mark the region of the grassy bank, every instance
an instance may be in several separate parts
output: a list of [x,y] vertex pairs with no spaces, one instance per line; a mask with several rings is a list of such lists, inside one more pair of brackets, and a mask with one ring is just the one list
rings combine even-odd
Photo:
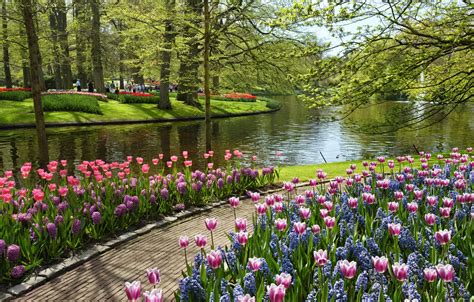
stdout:
[[[45,112],[45,118],[47,123],[67,123],[108,122],[128,120],[143,120],[168,119],[198,117],[204,117],[204,111],[171,99],[173,110],[161,110],[157,109],[156,104],[123,104],[116,101],[100,102],[100,108],[102,115],[80,112],[67,112],[63,111],[53,112]],[[0,100],[0,125],[33,124],[35,121],[33,109],[33,103],[31,99],[27,99],[22,102],[12,101]],[[244,102],[233,102],[212,100],[211,105],[213,115],[227,115],[249,113],[270,110],[266,101],[260,101],[248,103]]]

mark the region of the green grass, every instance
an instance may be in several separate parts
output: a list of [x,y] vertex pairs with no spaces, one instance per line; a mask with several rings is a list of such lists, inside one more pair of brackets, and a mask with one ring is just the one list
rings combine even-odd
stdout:
[[[156,104],[123,104],[112,100],[108,102],[98,102],[102,115],[80,112],[45,112],[45,117],[46,123],[71,122],[97,122],[102,121],[106,122],[122,120],[142,120],[165,119],[192,117],[204,117],[204,110],[189,106],[172,98],[171,101],[173,110],[158,110]],[[0,111],[0,125],[29,124],[34,124],[35,121],[33,109],[33,103],[30,98],[22,102],[6,101],[1,100]],[[237,114],[262,111],[268,110],[266,101],[259,101],[250,103],[240,102],[218,101],[212,100],[211,105],[212,115]],[[204,105],[204,101],[200,102]]]
[[29,91],[3,91],[5,92],[0,92],[0,100],[20,101],[22,101],[26,99],[31,98],[31,92]]
[[44,112],[59,112],[63,111],[72,112],[79,112],[97,114],[102,114],[98,101],[95,97],[90,96],[67,94],[63,94],[59,95],[46,95],[42,97],[42,103]]

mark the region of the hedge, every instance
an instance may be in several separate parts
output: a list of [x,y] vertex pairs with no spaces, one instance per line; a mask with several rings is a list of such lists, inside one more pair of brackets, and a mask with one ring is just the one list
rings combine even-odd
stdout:
[[91,96],[73,95],[61,94],[63,95],[46,95],[42,97],[43,111],[59,111],[80,112],[98,114],[102,114],[97,98]]

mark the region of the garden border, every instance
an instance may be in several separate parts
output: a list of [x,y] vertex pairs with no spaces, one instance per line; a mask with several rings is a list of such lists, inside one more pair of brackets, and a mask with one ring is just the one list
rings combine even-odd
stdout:
[[[168,119],[164,118],[157,119],[135,120],[126,120],[104,121],[78,122],[67,122],[45,123],[47,128],[59,127],[76,126],[86,126],[109,125],[136,124],[153,123],[179,122],[184,121],[188,121],[203,120],[206,118],[203,116],[196,116],[194,117],[188,117],[172,118]],[[212,115],[211,118],[226,118],[248,116],[271,113],[275,112],[280,110],[281,108],[272,109],[259,111],[238,113],[234,114],[222,114]],[[4,124],[0,124],[0,130],[5,130],[29,128],[34,128],[37,126],[34,124],[14,124],[10,125]]]
[[[180,223],[186,218],[190,218],[196,214],[229,204],[227,200],[223,200],[214,202],[202,207],[192,207],[188,209],[170,216],[165,216],[157,221],[146,225],[138,229],[126,232],[114,239],[98,243],[79,252],[75,255],[65,259],[62,262],[45,267],[40,271],[32,275],[22,282],[6,289],[6,292],[0,292],[0,302],[5,301],[9,301],[15,298],[18,298],[34,289],[55,278],[77,267],[101,254],[110,250],[131,240],[148,233],[155,229],[161,228],[174,223]],[[277,188],[264,191],[256,190],[263,195],[267,195],[284,190],[281,188]],[[297,188],[309,186],[309,182],[303,182],[294,186]],[[241,200],[250,199],[247,195],[238,196]],[[321,183],[327,183],[332,180],[326,180]]]

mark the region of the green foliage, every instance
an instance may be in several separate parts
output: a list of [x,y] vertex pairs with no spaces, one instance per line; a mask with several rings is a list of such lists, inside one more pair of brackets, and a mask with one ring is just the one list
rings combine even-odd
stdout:
[[46,95],[42,97],[43,111],[59,111],[80,112],[97,114],[101,115],[102,113],[98,102],[95,97],[79,95],[71,95],[64,94],[60,95]]
[[[211,100],[222,101],[241,102],[256,102],[256,99],[246,98],[229,98],[224,96],[218,95],[212,95],[211,98]],[[203,95],[199,95],[200,100],[201,99],[205,99],[205,96]]]
[[5,92],[0,92],[0,100],[20,101],[22,101],[26,99],[31,98],[31,92],[27,91],[3,91]]
[[128,104],[138,104],[142,103],[153,104],[158,104],[158,103],[160,99],[158,96],[149,96],[151,97],[145,96],[137,96],[125,94],[121,95],[119,95],[117,99],[115,99],[121,103]]
[[279,109],[281,107],[281,103],[278,101],[277,100],[265,97],[258,97],[259,100],[267,102],[266,103],[266,107],[270,109]]

